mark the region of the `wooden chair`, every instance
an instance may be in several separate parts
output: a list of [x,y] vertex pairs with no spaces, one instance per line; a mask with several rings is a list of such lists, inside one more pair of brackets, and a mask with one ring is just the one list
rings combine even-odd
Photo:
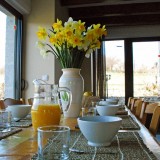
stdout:
[[28,100],[28,104],[30,105],[34,104],[33,103],[34,98],[29,98]]
[[158,105],[158,103],[150,103],[145,106],[142,106],[140,117],[140,121],[148,128],[149,128],[151,121],[152,116],[155,109]]
[[[135,114],[138,104],[139,106],[142,102],[142,99],[140,98],[134,98],[133,100],[132,98],[131,107],[130,109],[133,114]],[[140,103],[140,104],[139,105],[139,103]]]
[[133,97],[129,97],[128,99],[127,106],[130,110],[131,104]]
[[6,109],[8,106],[9,105],[22,104],[23,104],[25,103],[21,100],[19,100],[11,98],[5,98],[4,101],[4,105]]
[[141,99],[137,101],[137,105],[135,109],[135,113],[134,113],[137,118],[139,119],[142,107],[146,102],[145,102]]
[[130,104],[131,102],[130,109],[132,112],[135,105],[135,101],[136,102],[138,98],[132,98]]
[[1,110],[5,109],[4,101],[2,100],[0,100],[0,108]]
[[156,134],[159,128],[160,120],[160,106],[157,106],[154,110],[153,114],[149,128],[149,130],[155,137],[156,135]]
[[100,97],[98,96],[89,96],[87,97],[83,96],[82,102],[82,106],[87,108],[92,106],[92,102],[96,102],[100,101]]
[[[149,104],[149,102],[146,102],[142,100],[138,102],[135,113],[135,116],[141,121],[142,118],[140,117],[142,108],[145,109],[147,104]],[[142,114],[142,116],[143,116],[143,115]]]
[[25,98],[20,98],[20,101],[22,101],[22,104],[26,104],[26,102]]

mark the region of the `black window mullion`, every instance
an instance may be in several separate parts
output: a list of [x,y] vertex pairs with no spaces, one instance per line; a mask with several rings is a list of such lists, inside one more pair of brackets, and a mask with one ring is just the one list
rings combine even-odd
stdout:
[[133,60],[132,47],[132,43],[131,39],[125,39],[124,43],[125,43],[124,47],[125,45],[125,105],[127,102],[129,97],[133,97]]

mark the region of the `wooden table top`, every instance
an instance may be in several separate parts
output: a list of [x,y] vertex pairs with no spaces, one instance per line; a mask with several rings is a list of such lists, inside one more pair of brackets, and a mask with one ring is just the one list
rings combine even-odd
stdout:
[[[25,128],[20,132],[1,140],[0,143],[0,160],[29,160],[37,151],[37,133],[35,132],[34,131],[32,127],[28,127],[30,128]],[[155,154],[158,159],[160,159],[160,146],[159,144],[155,139],[141,123],[132,115],[132,116],[140,126],[142,128],[138,131],[144,142],[151,151]],[[61,125],[66,125],[70,127],[72,129],[70,130],[75,130],[75,126],[77,123],[77,119],[75,118],[62,118],[61,123]],[[128,131],[126,130],[125,130],[126,132]]]

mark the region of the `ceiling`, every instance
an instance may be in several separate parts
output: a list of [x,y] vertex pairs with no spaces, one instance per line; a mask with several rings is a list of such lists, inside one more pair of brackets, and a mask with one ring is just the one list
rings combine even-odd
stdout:
[[107,26],[122,26],[141,25],[160,24],[160,0],[61,0],[61,6],[67,8],[70,17],[73,17],[74,20],[80,20],[84,21],[88,25],[94,24],[95,23],[99,23],[104,24]]

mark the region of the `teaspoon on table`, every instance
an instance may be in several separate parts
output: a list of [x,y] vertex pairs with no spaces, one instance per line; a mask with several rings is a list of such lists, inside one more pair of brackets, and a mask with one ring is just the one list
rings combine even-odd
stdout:
[[79,150],[74,148],[70,148],[68,149],[72,152],[75,152],[81,154],[85,153],[85,151]]
[[15,123],[16,122],[18,122],[22,119],[20,118],[14,118]]

